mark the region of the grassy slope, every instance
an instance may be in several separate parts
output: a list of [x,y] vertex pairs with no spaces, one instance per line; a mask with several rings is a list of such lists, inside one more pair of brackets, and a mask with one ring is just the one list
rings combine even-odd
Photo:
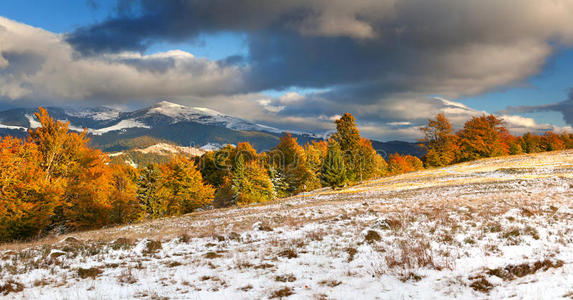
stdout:
[[[573,280],[573,150],[489,159],[374,180],[339,191],[325,189],[259,206],[208,211],[133,225],[73,234],[82,245],[68,251],[57,264],[66,268],[48,274],[53,265],[38,265],[34,271],[11,266],[28,264],[25,257],[42,256],[48,260],[51,250],[67,248],[61,241],[67,236],[48,238],[34,243],[2,245],[0,249],[13,251],[5,254],[1,274],[23,284],[25,291],[10,294],[24,297],[77,295],[80,289],[83,296],[133,296],[153,289],[153,295],[171,297],[185,293],[194,297],[266,297],[282,290],[300,297],[327,297],[342,298],[359,296],[405,297],[424,298],[428,293],[441,297],[507,297],[512,295],[544,298],[561,297],[572,291],[563,283]],[[78,265],[94,266],[104,272],[95,280],[77,278]],[[141,253],[146,244],[144,238],[163,241],[163,250],[155,254]],[[36,276],[45,280],[47,288],[39,289],[28,277],[30,272],[45,274]],[[123,250],[112,250],[108,243],[118,238],[129,238]],[[121,267],[110,268],[105,265],[120,257]],[[134,279],[125,286],[126,269]],[[66,284],[59,283],[57,278],[66,278]],[[126,294],[115,291],[120,285]],[[94,292],[82,292],[92,286]],[[173,278],[174,282],[166,283],[167,278]],[[153,282],[142,280],[153,277]],[[109,286],[110,277],[115,283]]]

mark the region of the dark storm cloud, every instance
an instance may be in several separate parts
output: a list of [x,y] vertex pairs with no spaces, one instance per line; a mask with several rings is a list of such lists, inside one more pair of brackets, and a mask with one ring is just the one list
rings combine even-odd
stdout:
[[546,112],[551,111],[560,112],[563,116],[564,121],[569,125],[573,125],[573,89],[571,89],[569,93],[569,97],[565,100],[560,102],[546,105],[532,106],[525,106],[509,107],[506,111],[510,113],[521,113],[542,112]]
[[282,6],[291,6],[283,1],[240,1],[218,0],[209,1],[195,0],[186,1],[174,0],[156,1],[152,0],[128,1],[119,0],[117,6],[117,16],[101,23],[90,26],[81,27],[67,36],[67,40],[81,52],[85,54],[92,54],[125,50],[145,50],[154,40],[173,41],[180,41],[193,39],[203,32],[212,32],[220,30],[233,30],[248,31],[262,28],[272,22],[275,17],[282,16]]
[[246,32],[249,48],[248,64],[251,70],[244,75],[250,92],[272,89],[280,90],[291,87],[334,88],[331,98],[362,103],[374,103],[391,94],[405,92],[425,94],[440,94],[452,97],[478,94],[491,89],[515,83],[539,71],[555,45],[573,42],[573,2],[569,0],[546,2],[541,5],[535,0],[518,1],[476,0],[461,1],[453,0],[428,1],[424,0],[318,0],[314,1],[298,0],[247,0],[243,1],[227,0],[167,0],[161,1],[142,0],[138,1],[118,1],[118,15],[100,23],[80,28],[68,35],[67,40],[81,53],[94,55],[99,53],[129,50],[143,51],[155,41],[186,41],[196,39],[200,34],[224,31]]

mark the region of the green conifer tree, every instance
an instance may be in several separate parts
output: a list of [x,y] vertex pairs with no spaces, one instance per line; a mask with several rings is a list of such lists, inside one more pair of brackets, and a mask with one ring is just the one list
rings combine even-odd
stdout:
[[160,178],[161,174],[157,164],[150,164],[142,170],[137,182],[137,196],[144,215],[143,217],[157,218],[163,216],[165,212],[164,206],[159,196]]
[[236,159],[235,166],[234,164],[233,171],[232,179],[231,181],[232,185],[231,187],[233,195],[233,201],[234,203],[241,195],[245,179],[245,164],[243,156],[239,155]]
[[355,119],[350,113],[345,113],[341,118],[335,121],[337,130],[337,132],[332,136],[332,140],[336,141],[341,151],[346,167],[346,178],[350,181],[359,181],[363,170],[361,169],[363,166],[360,162],[365,160],[361,155],[361,138],[359,130],[356,124]]
[[344,158],[341,151],[340,146],[335,141],[331,141],[333,142],[329,143],[328,151],[321,169],[321,180],[324,186],[329,186],[333,189],[344,186],[346,182],[347,178],[346,176],[347,172],[345,165]]

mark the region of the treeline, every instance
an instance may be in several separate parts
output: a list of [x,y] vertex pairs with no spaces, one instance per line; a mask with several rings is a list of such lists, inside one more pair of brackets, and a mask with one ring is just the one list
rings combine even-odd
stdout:
[[232,205],[244,205],[257,202],[264,202],[277,198],[286,197],[323,187],[338,188],[350,184],[390,174],[396,174],[422,169],[424,164],[417,158],[409,155],[403,156],[396,154],[391,155],[388,162],[374,150],[370,140],[361,137],[352,115],[344,114],[336,123],[337,130],[328,141],[315,141],[302,146],[288,133],[284,134],[275,148],[267,152],[259,153],[248,143],[240,143],[236,147],[228,146],[217,151],[209,152],[196,160],[205,181],[217,189],[213,206],[220,207]]
[[423,159],[427,167],[439,167],[461,162],[471,161],[476,159],[526,153],[533,153],[569,149],[573,149],[573,134],[564,132],[560,134],[549,131],[542,135],[528,133],[518,137],[511,135],[505,126],[503,120],[493,115],[485,115],[473,117],[465,123],[463,128],[456,132],[453,131],[451,124],[444,114],[438,114],[435,119],[429,120],[428,124],[421,129],[426,136],[422,140],[426,153]]
[[99,150],[89,148],[86,133],[69,132],[69,124],[53,120],[43,108],[35,114],[42,127],[29,130],[29,138],[25,140],[9,137],[0,138],[0,242],[36,238],[47,234],[99,228],[106,226],[187,213],[203,208],[250,204],[293,195],[325,186],[335,188],[386,175],[407,172],[422,168],[422,162],[414,156],[391,155],[387,163],[373,148],[370,141],[361,137],[353,117],[348,113],[336,121],[337,131],[328,141],[318,141],[301,146],[288,132],[281,138],[279,144],[271,151],[259,153],[248,143],[241,143],[236,147],[228,146],[218,151],[209,152],[198,158],[178,156],[165,163],[154,163],[138,168],[110,158]]

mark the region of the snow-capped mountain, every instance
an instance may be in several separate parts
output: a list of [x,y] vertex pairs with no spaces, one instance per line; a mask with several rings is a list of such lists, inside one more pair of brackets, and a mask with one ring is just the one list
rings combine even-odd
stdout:
[[[123,112],[113,108],[105,107],[78,109],[47,108],[51,116],[60,120],[70,122],[69,129],[80,132],[87,128],[87,133],[94,142],[105,150],[111,145],[121,144],[124,140],[147,136],[162,140],[174,142],[186,146],[193,146],[235,144],[246,141],[250,142],[259,150],[269,149],[275,145],[284,131],[276,128],[252,122],[236,117],[224,114],[208,108],[184,106],[166,101],[161,101],[153,106],[129,112]],[[40,126],[34,115],[35,109],[13,109],[6,111],[0,112],[0,135],[21,135],[26,133],[27,129]],[[313,134],[298,132],[292,132],[302,143],[316,138]],[[117,151],[116,146],[111,147]]]
[[[70,130],[83,131],[84,127],[88,129],[88,133],[94,135],[101,135],[113,131],[119,131],[131,128],[150,128],[158,123],[166,123],[173,124],[185,122],[192,122],[202,124],[228,128],[229,129],[243,131],[260,131],[280,134],[284,132],[283,130],[260,124],[255,123],[239,118],[227,115],[208,108],[196,107],[189,107],[165,101],[161,101],[153,106],[132,112],[123,112],[114,108],[104,107],[80,109],[67,109],[63,110],[56,108],[49,109],[50,113],[56,110],[58,120],[70,121]],[[32,112],[24,114],[28,124],[12,125],[8,125],[0,123],[0,128],[13,129],[20,129],[35,128],[39,125]],[[306,134],[298,132],[296,134]]]
[[256,124],[246,120],[224,114],[208,108],[196,107],[189,107],[165,101],[161,101],[153,106],[133,113],[138,116],[133,119],[138,121],[151,119],[157,116],[169,117],[172,124],[182,122],[194,122],[206,125],[210,125],[223,127],[234,130],[253,131],[261,131],[273,133],[283,133],[284,131],[279,129],[259,124]]

